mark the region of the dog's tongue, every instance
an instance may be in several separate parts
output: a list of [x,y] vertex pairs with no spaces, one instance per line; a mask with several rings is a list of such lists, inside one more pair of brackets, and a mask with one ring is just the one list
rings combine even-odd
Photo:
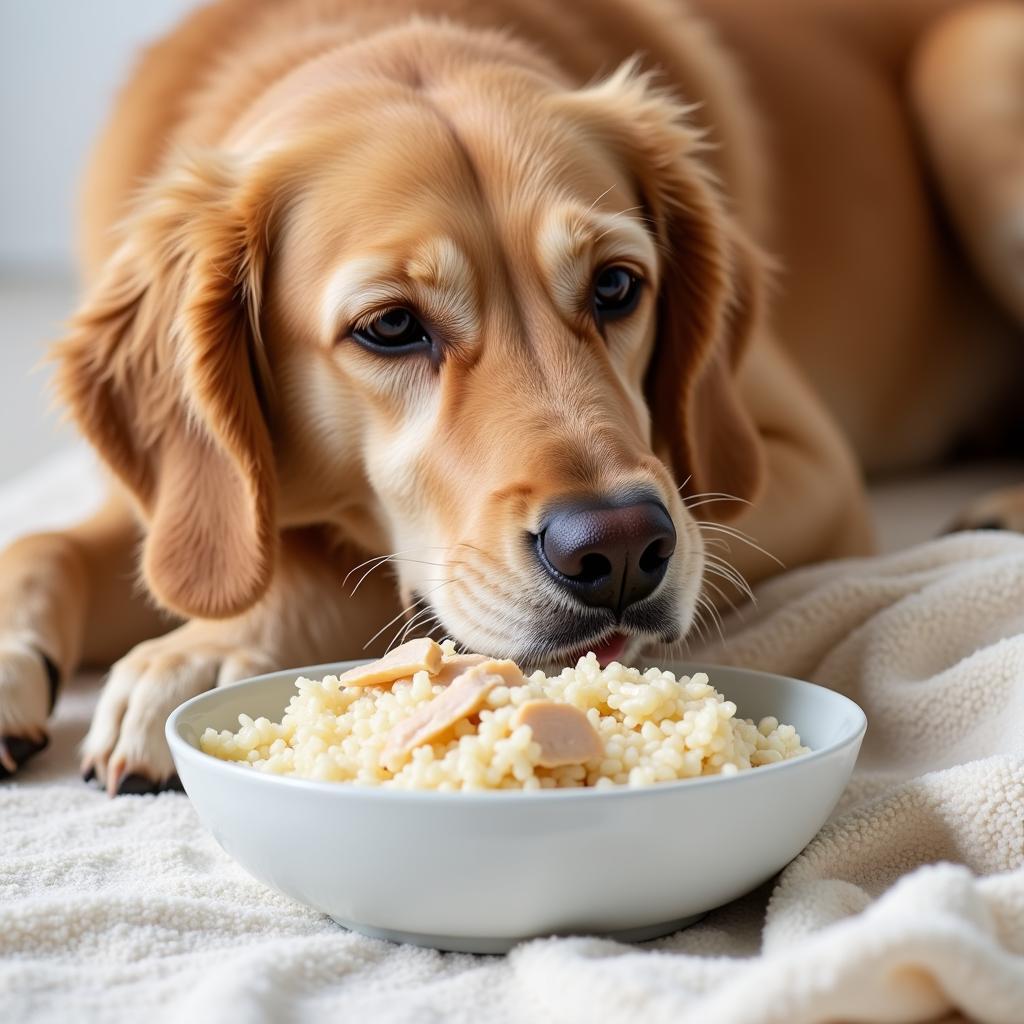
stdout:
[[593,652],[602,668],[621,658],[626,645],[626,635],[616,632],[603,642],[593,647]]

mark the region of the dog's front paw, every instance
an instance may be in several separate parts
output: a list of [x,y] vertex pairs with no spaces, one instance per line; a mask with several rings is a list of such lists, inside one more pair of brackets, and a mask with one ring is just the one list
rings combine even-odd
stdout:
[[27,760],[46,747],[48,743],[46,724],[52,701],[50,673],[42,656],[35,648],[18,638],[0,638],[0,780],[12,776]]
[[275,668],[269,657],[257,650],[197,638],[188,624],[163,637],[140,644],[114,666],[104,688],[83,747],[82,773],[87,781],[95,779],[112,795],[148,793],[180,787],[163,731],[169,713],[182,702],[209,689]]
[[964,530],[1004,530],[1024,533],[1024,485],[1018,485],[990,492],[973,501],[961,514],[950,528],[950,532]]

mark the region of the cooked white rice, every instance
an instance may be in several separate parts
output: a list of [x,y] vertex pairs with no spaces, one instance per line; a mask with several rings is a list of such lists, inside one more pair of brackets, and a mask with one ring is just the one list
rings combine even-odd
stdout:
[[[794,727],[768,717],[757,723],[736,718],[736,705],[715,690],[704,673],[679,677],[653,667],[644,672],[613,663],[603,670],[591,653],[553,677],[536,671],[522,686],[493,688],[479,714],[456,723],[448,733],[415,749],[393,772],[381,765],[381,754],[390,729],[443,690],[425,671],[390,686],[353,687],[340,685],[336,675],[317,680],[301,678],[280,723],[240,715],[238,732],[206,730],[200,741],[201,750],[218,758],[247,764],[259,771],[305,778],[409,789],[458,790],[638,786],[705,775],[730,774],[808,753]],[[529,726],[512,727],[515,710],[526,701],[543,698],[571,703],[584,712],[604,744],[603,758],[546,770],[538,765],[540,746],[532,740]]]

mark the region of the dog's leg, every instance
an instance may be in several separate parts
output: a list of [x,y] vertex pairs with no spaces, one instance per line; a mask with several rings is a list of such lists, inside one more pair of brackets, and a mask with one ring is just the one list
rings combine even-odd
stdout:
[[919,44],[912,63],[910,82],[911,97],[935,177],[962,242],[988,287],[1024,328],[1024,6],[1016,0],[989,0],[959,8],[939,20]]
[[[735,569],[751,585],[780,571],[827,559],[872,553],[875,544],[871,516],[857,459],[830,416],[787,355],[770,336],[759,338],[752,346],[740,371],[739,382],[747,406],[757,425],[764,445],[764,481],[761,494],[752,506],[737,513],[728,498],[711,498],[692,509],[700,524],[709,561],[707,570],[708,596],[721,606],[740,595],[723,574]],[[729,518],[724,524],[715,521],[728,510]],[[722,561],[728,567],[715,571]]]
[[[911,95],[933,171],[961,241],[986,285],[1024,332],[1024,5],[1016,0],[990,0],[959,8],[938,21],[918,46],[912,67]],[[962,513],[953,528],[998,528],[1024,531],[1024,485],[984,495]]]
[[192,620],[166,635],[139,645],[114,665],[102,694],[84,745],[83,773],[98,780],[111,794],[152,792],[178,785],[163,733],[166,716],[181,702],[215,686],[226,685],[250,675],[327,661],[370,656],[361,646],[397,611],[395,586],[386,566],[368,577],[353,600],[349,595],[361,573],[344,583],[346,573],[361,558],[340,550],[332,552],[318,531],[285,534],[273,583],[265,598],[243,615],[225,620]]
[[108,662],[145,637],[169,625],[136,591],[134,561],[139,529],[125,500],[115,495],[98,514],[68,531],[31,535],[18,540],[0,554],[0,779],[10,774],[47,743],[46,723],[61,683],[83,662]]

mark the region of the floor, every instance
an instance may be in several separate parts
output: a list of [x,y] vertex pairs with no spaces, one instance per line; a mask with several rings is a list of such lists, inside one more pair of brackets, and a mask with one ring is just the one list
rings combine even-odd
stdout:
[[[40,364],[46,353],[48,341],[60,336],[62,322],[69,316],[75,302],[75,287],[69,279],[24,277],[0,274],[0,489],[13,478],[38,466],[45,458],[63,450],[74,442],[74,432],[61,424],[47,393],[49,370]],[[1003,463],[979,464],[876,485],[872,489],[872,499],[878,521],[881,548],[888,551],[936,535],[946,527],[966,501],[990,488],[1024,482],[1024,464]],[[82,473],[79,462],[69,462],[69,473]]]

